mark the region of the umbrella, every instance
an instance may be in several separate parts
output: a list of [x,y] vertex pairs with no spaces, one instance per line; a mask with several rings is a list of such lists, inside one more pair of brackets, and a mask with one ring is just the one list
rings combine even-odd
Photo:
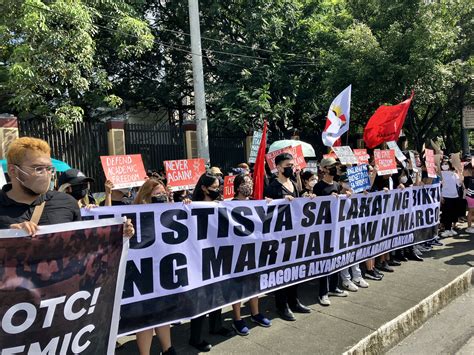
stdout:
[[270,145],[268,153],[290,146],[294,147],[301,144],[304,157],[316,157],[316,155],[314,149],[311,144],[302,141],[296,140],[278,140],[280,141],[276,141]]
[[[66,163],[62,161],[54,159],[50,159],[52,160],[52,163],[55,168],[57,172],[63,172],[70,169],[72,168]],[[7,170],[7,161],[5,160],[0,160],[2,167],[5,173]]]

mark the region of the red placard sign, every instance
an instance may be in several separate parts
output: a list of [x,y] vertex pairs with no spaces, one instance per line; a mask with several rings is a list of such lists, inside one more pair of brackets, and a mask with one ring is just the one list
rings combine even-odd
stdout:
[[304,169],[307,165],[303,154],[301,145],[298,145],[294,147],[289,146],[269,153],[265,155],[266,161],[269,166],[272,173],[278,172],[275,163],[275,157],[283,153],[288,153],[292,155],[294,160],[294,164],[295,168],[300,170]]
[[358,160],[358,165],[369,164],[369,159],[370,157],[368,153],[367,154],[367,149],[353,149],[354,154]]
[[436,178],[436,166],[434,154],[434,151],[430,149],[425,149],[425,163],[427,170],[427,174],[429,178]]
[[204,159],[200,158],[195,159],[164,161],[165,173],[166,171],[167,186],[173,191],[186,190],[193,189],[198,181],[201,175],[205,173],[206,169]]
[[395,155],[395,150],[391,149],[387,150],[380,150],[376,149],[378,150],[374,150],[375,166],[377,170],[377,175],[385,175],[397,173],[397,167]]
[[114,189],[118,189],[141,186],[146,180],[146,174],[141,155],[139,153],[134,155],[126,155],[104,156],[100,157],[103,169],[107,180],[113,181]]
[[225,176],[224,179],[224,183],[223,198],[226,199],[230,199],[234,198],[234,180],[236,176],[235,175],[233,176]]

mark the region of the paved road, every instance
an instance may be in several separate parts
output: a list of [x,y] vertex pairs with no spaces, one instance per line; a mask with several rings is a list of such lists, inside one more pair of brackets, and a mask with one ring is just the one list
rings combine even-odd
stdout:
[[398,345],[388,352],[389,355],[398,355],[415,354],[419,355],[450,354],[474,354],[474,289],[470,289],[472,290],[456,299],[440,312],[432,318],[427,321],[422,327],[406,338]]

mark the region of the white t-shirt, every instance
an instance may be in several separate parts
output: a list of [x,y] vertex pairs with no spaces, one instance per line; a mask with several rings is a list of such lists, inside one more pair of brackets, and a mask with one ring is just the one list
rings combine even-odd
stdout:
[[458,198],[459,196],[458,192],[457,187],[460,186],[460,180],[458,174],[452,171],[443,171],[441,172],[442,180],[442,187],[441,191],[442,197],[449,198]]

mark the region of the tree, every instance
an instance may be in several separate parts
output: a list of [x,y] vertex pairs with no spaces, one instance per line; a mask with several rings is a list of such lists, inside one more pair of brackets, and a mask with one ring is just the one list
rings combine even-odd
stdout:
[[[72,122],[81,121],[85,115],[90,117],[94,109],[103,106],[115,107],[120,106],[122,99],[113,94],[112,81],[101,62],[104,57],[112,53],[121,59],[124,63],[141,55],[151,48],[154,39],[143,17],[124,1],[98,0],[69,1],[65,0],[48,1],[32,0],[1,0],[0,7],[2,14],[0,21],[0,36],[2,69],[0,95],[5,99],[4,110],[9,111],[12,107],[20,117],[30,117],[53,118],[59,127],[68,128]],[[95,41],[101,37],[107,37],[110,41],[106,50]],[[104,29],[103,22],[112,28],[103,35]]]

